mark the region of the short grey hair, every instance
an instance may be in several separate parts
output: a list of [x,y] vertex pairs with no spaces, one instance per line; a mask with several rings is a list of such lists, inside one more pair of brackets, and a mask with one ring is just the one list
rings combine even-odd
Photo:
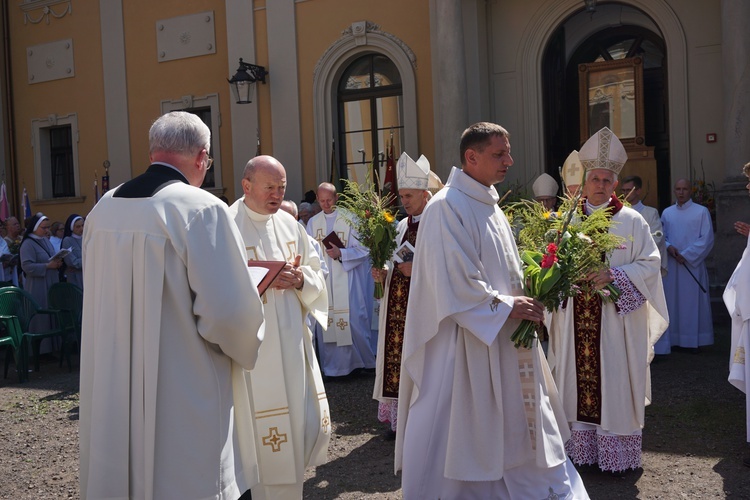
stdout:
[[[613,182],[617,182],[619,178],[618,174],[611,170],[607,169],[595,169],[598,170],[605,170],[613,174]],[[592,170],[587,170],[585,176],[585,177],[587,181],[591,173],[594,169],[590,169]]]
[[168,152],[182,154],[195,154],[204,148],[209,152],[211,131],[196,114],[180,111],[175,111],[163,115],[154,122],[149,131],[149,152]]

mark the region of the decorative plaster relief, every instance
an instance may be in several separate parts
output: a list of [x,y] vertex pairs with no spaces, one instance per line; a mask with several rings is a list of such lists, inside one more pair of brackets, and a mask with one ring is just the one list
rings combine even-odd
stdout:
[[59,41],[33,46],[27,48],[27,59],[28,83],[32,84],[61,79],[75,77],[73,43],[72,38]]
[[[37,24],[44,20],[49,26],[50,22],[50,16],[59,19],[63,17],[67,14],[72,14],[72,7],[71,0],[24,0],[24,3],[19,6],[24,13],[24,24],[32,23]],[[52,7],[56,5],[60,5],[56,10]]]
[[396,36],[388,32],[383,31],[378,24],[370,21],[356,21],[342,31],[341,37],[329,47],[317,63],[313,73],[317,76],[324,61],[328,59],[330,55],[349,43],[353,42],[355,46],[371,45],[377,41],[372,40],[368,41],[368,34],[376,35],[376,38],[384,37],[390,44],[394,44],[401,49],[414,70],[417,66],[416,56],[409,46],[402,40]]
[[156,21],[157,47],[157,60],[161,62],[198,56],[216,53],[214,17],[213,10],[200,13]]

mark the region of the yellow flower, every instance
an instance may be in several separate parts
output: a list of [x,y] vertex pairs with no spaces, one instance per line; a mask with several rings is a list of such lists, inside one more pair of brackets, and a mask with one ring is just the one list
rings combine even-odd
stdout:
[[545,211],[543,215],[546,221],[547,220],[550,218],[550,212],[546,211]]
[[394,222],[395,218],[395,216],[390,213],[387,210],[384,214],[384,217],[387,222],[390,223]]

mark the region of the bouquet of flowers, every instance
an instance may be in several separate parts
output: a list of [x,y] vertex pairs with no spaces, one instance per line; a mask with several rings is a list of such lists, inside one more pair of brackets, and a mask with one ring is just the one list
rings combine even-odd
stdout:
[[[598,210],[585,217],[579,202],[580,196],[564,198],[559,211],[549,212],[539,202],[524,200],[509,207],[511,223],[523,226],[518,235],[518,247],[524,267],[524,293],[542,302],[548,311],[555,312],[563,301],[578,294],[599,294],[604,301],[616,301],[621,293],[612,283],[599,290],[588,277],[610,266],[606,257],[611,251],[622,247],[623,239],[608,232],[612,224],[608,209]],[[510,338],[516,347],[530,348],[537,336],[538,324],[524,319]]]
[[[379,269],[383,268],[390,259],[397,245],[396,234],[395,216],[391,207],[396,198],[392,193],[382,197],[375,189],[372,181],[363,186],[351,180],[345,180],[345,189],[336,205],[346,211],[342,215],[357,234],[358,239],[362,245],[369,249],[372,266]],[[384,295],[383,283],[375,282],[374,298],[379,299]]]

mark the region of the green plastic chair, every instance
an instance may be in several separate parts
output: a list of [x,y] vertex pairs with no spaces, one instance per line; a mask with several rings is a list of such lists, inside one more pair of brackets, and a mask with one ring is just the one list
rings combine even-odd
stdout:
[[[74,334],[73,328],[64,326],[65,322],[61,318],[60,312],[56,310],[42,309],[29,293],[17,287],[0,288],[0,317],[6,318],[4,322],[9,333],[21,339],[21,364],[24,369],[24,379],[27,375],[26,368],[28,364],[28,347],[31,346],[34,358],[34,371],[40,371],[39,356],[40,342],[45,338],[60,337],[62,341],[62,355],[67,357],[68,367],[72,372],[72,364],[68,347],[70,343],[69,337]],[[29,326],[33,318],[41,314],[49,316],[57,327],[45,331],[35,332],[29,332]]]
[[17,334],[17,330],[12,328],[8,328],[7,323],[11,317],[4,316],[0,316],[0,346],[6,346],[6,356],[4,368],[4,378],[7,379],[10,361],[12,359],[14,360],[17,373],[19,378],[19,382],[23,382],[25,378],[26,370],[21,348],[22,343],[21,339]]
[[[61,327],[74,331],[74,336],[77,343],[77,348],[80,350],[83,301],[83,292],[80,287],[74,284],[65,282],[59,282],[53,284],[48,291],[48,308],[60,311]],[[62,357],[60,362],[62,365]]]

